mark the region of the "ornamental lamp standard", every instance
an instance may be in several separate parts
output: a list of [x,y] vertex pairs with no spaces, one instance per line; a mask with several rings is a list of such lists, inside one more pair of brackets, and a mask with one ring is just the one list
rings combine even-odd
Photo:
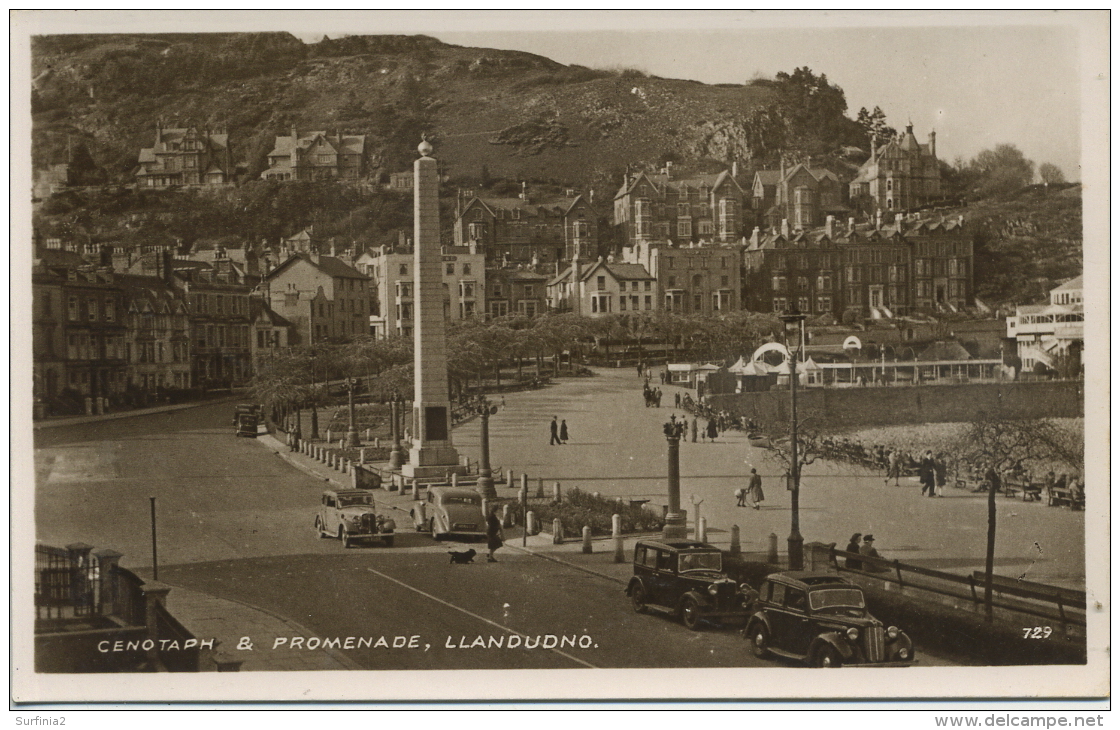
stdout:
[[485,396],[479,395],[478,400],[474,407],[475,411],[480,417],[481,421],[480,428],[480,451],[479,476],[476,485],[476,489],[484,498],[493,499],[497,497],[493,479],[490,461],[489,416],[496,414],[498,409]]
[[361,444],[356,427],[354,393],[358,383],[358,379],[353,377],[349,377],[346,382],[348,395],[348,428],[346,436],[346,441],[347,447],[354,448],[359,447]]
[[400,408],[399,397],[395,389],[391,395],[390,406],[390,414],[391,436],[392,444],[389,457],[389,465],[391,469],[399,470],[404,462],[404,455],[401,448],[400,436],[399,411]]
[[663,429],[668,444],[668,505],[663,532],[663,540],[681,540],[687,538],[687,515],[681,510],[680,496],[679,444],[681,436],[685,433],[686,425],[684,419],[678,422],[674,413],[668,422],[664,424]]
[[791,531],[787,540],[789,570],[799,570],[803,569],[803,538],[799,529],[799,499],[800,477],[799,448],[797,428],[797,361],[801,351],[804,338],[804,321],[807,316],[793,308],[778,316],[785,325],[787,347],[791,335],[797,335],[797,348],[789,354],[791,411],[790,428],[790,469],[789,473],[791,497]]

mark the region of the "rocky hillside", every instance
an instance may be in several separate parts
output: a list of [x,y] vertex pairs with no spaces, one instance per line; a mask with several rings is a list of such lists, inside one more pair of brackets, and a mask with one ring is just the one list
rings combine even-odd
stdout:
[[372,156],[384,172],[403,168],[412,159],[421,131],[431,134],[449,173],[455,177],[478,177],[484,164],[492,177],[529,178],[569,183],[606,182],[629,164],[677,159],[748,160],[774,143],[773,121],[763,113],[778,96],[771,84],[711,86],[696,82],[648,77],[637,71],[605,71],[565,65],[528,53],[452,46],[424,36],[349,37],[306,45],[287,33],[262,34],[47,36],[33,39],[33,148],[36,167],[63,160],[68,141],[83,140],[97,162],[115,179],[127,179],[141,147],[151,145],[158,118],[166,125],[228,129],[237,159],[252,178],[261,172],[275,136],[291,128],[341,130],[369,135]]

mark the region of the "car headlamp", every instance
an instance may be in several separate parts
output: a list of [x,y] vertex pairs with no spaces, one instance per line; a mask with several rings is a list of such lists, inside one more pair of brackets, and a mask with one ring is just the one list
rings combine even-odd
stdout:
[[717,585],[713,583],[708,588],[708,593],[712,596],[716,596],[719,590]]
[[909,651],[906,647],[901,647],[898,652],[898,658],[902,660],[906,660],[910,658]]
[[890,626],[886,631],[886,635],[889,640],[894,640],[898,637],[900,632],[898,628],[894,626]]
[[846,630],[846,637],[852,641],[856,641],[859,637],[859,631],[856,627],[852,627]]

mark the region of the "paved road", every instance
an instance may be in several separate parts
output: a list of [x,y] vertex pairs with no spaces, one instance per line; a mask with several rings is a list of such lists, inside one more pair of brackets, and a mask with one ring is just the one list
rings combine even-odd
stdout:
[[[671,408],[675,387],[663,386],[662,408],[644,408],[639,377],[629,368],[617,370],[599,369],[595,378],[562,381],[545,389],[507,396],[507,406],[490,420],[493,464],[564,485],[611,495],[639,497],[665,503],[666,443],[660,428],[672,413],[684,414]],[[948,488],[943,499],[921,498],[916,480],[904,481],[902,487],[886,486],[882,478],[860,467],[820,461],[805,469],[801,495],[801,530],[806,541],[836,542],[842,547],[853,532],[873,533],[884,557],[942,569],[966,572],[983,568],[987,527],[986,496]],[[769,533],[778,534],[783,549],[790,527],[790,500],[780,476],[784,470],[762,450],[750,447],[741,433],[730,432],[711,443],[681,443],[682,502],[688,507],[694,494],[710,527],[709,539],[728,545],[731,525],[740,525],[744,550],[765,550]],[[1085,572],[1084,513],[998,497],[997,573],[1083,589]],[[767,499],[761,511],[736,508],[732,490],[744,485],[752,465],[763,475]],[[473,458],[478,458],[478,422],[469,423],[455,430],[456,446]],[[565,446],[548,446],[548,423],[553,415],[566,420],[572,440]]]

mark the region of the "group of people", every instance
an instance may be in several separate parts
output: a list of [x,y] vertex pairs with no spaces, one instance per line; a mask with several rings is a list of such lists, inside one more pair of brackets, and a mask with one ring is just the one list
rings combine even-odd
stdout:
[[557,416],[553,416],[550,426],[550,440],[549,445],[563,445],[569,440],[569,431],[566,423],[566,419],[558,421]]
[[660,388],[658,387],[651,388],[649,383],[647,380],[643,385],[643,395],[646,407],[661,407],[662,392]]
[[[851,536],[849,543],[845,548],[845,552],[873,558],[881,558],[874,546],[874,536],[870,534],[864,535],[856,533]],[[851,555],[844,559],[844,568],[855,570],[864,570],[872,572],[882,572],[888,569],[875,565],[865,565],[863,561]]]

